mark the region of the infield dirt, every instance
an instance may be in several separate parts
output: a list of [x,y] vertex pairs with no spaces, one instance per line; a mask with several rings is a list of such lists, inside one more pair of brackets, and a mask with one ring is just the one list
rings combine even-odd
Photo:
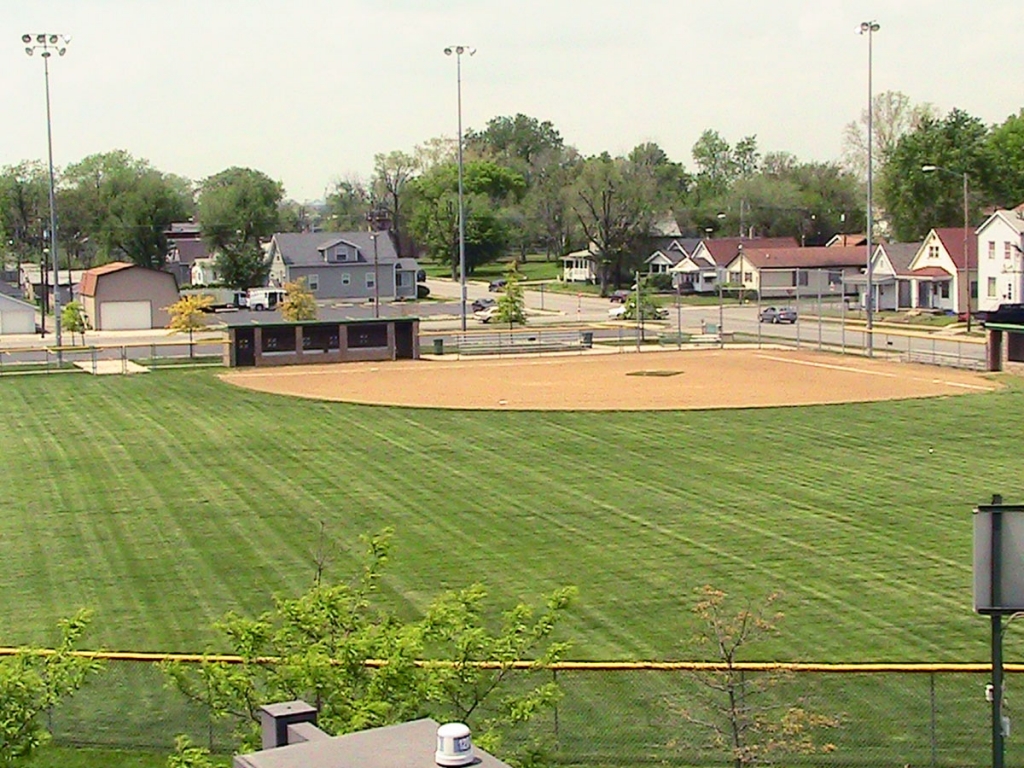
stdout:
[[442,358],[385,362],[300,366],[230,372],[221,376],[226,382],[262,392],[333,401],[413,407],[504,410],[664,410],[756,407],[875,401],[980,393],[999,389],[999,384],[983,374],[922,365],[800,351],[719,349],[676,352],[554,355],[517,358]]

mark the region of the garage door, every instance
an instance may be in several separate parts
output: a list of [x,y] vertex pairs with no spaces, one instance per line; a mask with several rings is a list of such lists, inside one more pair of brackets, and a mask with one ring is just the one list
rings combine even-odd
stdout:
[[123,301],[121,302],[103,302],[100,307],[100,330],[127,330],[150,329],[152,326],[151,301]]

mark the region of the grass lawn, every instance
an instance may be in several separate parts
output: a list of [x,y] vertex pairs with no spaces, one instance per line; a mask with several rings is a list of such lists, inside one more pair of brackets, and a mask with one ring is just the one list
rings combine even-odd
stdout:
[[339,577],[351,572],[360,550],[356,535],[392,524],[397,530],[394,558],[385,582],[386,597],[407,616],[417,615],[438,591],[482,580],[503,604],[572,582],[580,588],[579,603],[565,629],[578,659],[689,658],[691,590],[706,583],[749,597],[777,589],[785,593],[786,632],[762,651],[764,658],[828,661],[981,661],[987,657],[986,624],[971,614],[971,507],[1001,490],[1013,502],[1020,429],[1006,414],[1024,411],[1024,390],[1015,385],[1003,393],[895,403],[739,411],[619,414],[443,412],[348,406],[257,394],[223,385],[210,370],[175,370],[137,377],[10,377],[0,380],[6,427],[0,434],[6,500],[1,510],[0,643],[46,643],[56,620],[84,605],[96,611],[90,644],[114,649],[196,651],[218,643],[210,624],[229,609],[252,614],[269,606],[274,593],[296,593],[310,582],[320,520],[338,543],[332,566]]
[[[0,378],[6,425],[0,432],[4,502],[0,507],[0,644],[50,643],[55,621],[84,605],[96,612],[87,645],[115,649],[185,651],[224,647],[210,624],[229,610],[253,614],[269,607],[273,593],[296,594],[312,581],[320,520],[335,540],[328,576],[351,574],[360,552],[358,534],[393,524],[397,532],[383,596],[404,615],[415,617],[438,591],[482,580],[502,606],[570,583],[580,587],[579,601],[562,630],[575,659],[694,659],[693,590],[706,582],[750,599],[779,589],[785,618],[778,638],[753,648],[746,660],[857,661],[986,661],[989,624],[971,613],[971,507],[998,492],[1019,502],[1019,421],[1007,416],[1024,411],[1024,385],[1015,380],[1001,393],[901,402],[802,408],[666,413],[546,413],[407,410],[312,402],[247,392],[221,384],[213,369],[181,369],[134,377],[38,376]],[[621,765],[649,758],[680,764],[698,760],[691,747],[699,737],[666,710],[666,699],[687,690],[684,675],[562,673],[561,749],[566,761]],[[845,720],[836,757],[875,765],[928,760],[928,677],[891,676],[800,677],[801,692],[819,692]],[[55,736],[64,744],[86,736],[96,743],[133,744],[167,752],[179,730],[204,738],[203,714],[184,710],[151,665],[113,666],[54,716]],[[982,677],[958,675],[938,678],[940,752],[949,765],[975,762],[986,737]],[[95,760],[49,748],[32,765],[157,765],[147,752]],[[1006,633],[1006,661],[1021,658],[1020,630]]]

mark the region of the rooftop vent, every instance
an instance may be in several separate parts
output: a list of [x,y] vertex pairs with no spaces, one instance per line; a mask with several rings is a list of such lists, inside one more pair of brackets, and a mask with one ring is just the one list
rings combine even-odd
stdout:
[[440,766],[450,767],[465,766],[471,764],[474,760],[473,750],[471,741],[470,730],[464,723],[449,723],[440,726],[437,731],[437,749],[435,755],[435,761]]

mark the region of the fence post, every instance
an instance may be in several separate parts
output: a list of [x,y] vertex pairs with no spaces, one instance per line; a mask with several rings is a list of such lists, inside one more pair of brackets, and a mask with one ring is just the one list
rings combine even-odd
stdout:
[[937,726],[936,722],[937,718],[936,706],[935,671],[929,673],[930,695],[930,714],[931,712],[930,727],[931,763],[932,768],[936,768],[937,762]]
[[[556,750],[560,750],[559,733],[559,719],[558,700],[556,699],[554,706],[554,726],[555,746]],[[558,682],[557,669],[552,668],[553,683],[557,686]]]

